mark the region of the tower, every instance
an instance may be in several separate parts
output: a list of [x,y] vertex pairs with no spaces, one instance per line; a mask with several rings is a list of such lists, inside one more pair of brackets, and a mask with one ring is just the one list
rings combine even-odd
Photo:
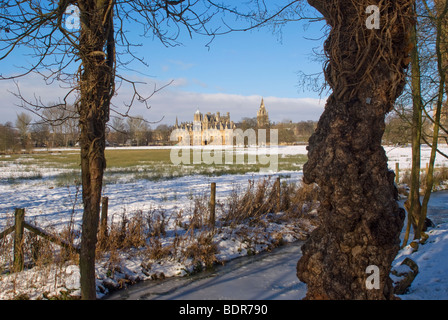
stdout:
[[257,124],[258,128],[266,128],[269,126],[269,122],[268,113],[266,110],[264,103],[264,99],[262,98],[259,110],[257,112]]
[[193,128],[193,145],[201,145],[202,143],[202,115],[199,110],[198,108],[194,115]]

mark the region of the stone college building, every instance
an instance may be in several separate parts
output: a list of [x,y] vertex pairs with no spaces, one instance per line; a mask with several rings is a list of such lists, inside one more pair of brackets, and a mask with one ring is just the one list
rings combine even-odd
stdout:
[[[194,115],[193,122],[184,122],[179,125],[176,116],[176,121],[172,135],[178,143],[178,145],[230,145],[234,136],[233,132],[236,127],[233,121],[230,120],[230,114],[228,111],[225,115],[221,115],[219,111],[215,114],[210,113],[202,114],[198,109]],[[269,123],[268,113],[267,112],[262,98],[257,115],[257,122],[258,128],[266,128]]]

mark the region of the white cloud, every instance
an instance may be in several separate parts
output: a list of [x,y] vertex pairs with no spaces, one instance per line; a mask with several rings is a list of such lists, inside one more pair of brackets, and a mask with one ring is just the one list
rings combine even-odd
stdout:
[[32,103],[47,105],[53,102],[57,102],[65,97],[71,89],[65,84],[58,83],[46,84],[40,75],[35,74],[31,74],[25,77],[18,78],[15,82],[11,80],[0,80],[0,112],[1,116],[0,124],[9,121],[14,122],[18,113],[22,112],[26,112],[26,110],[20,107],[24,102],[13,94],[19,94],[19,90],[24,99]]
[[[177,115],[180,122],[187,121],[192,121],[194,112],[198,109],[203,113],[209,112],[214,113],[219,112],[223,114],[230,112],[231,119],[236,122],[245,117],[255,117],[260,105],[261,99],[263,98],[271,121],[277,122],[282,120],[289,119],[295,122],[305,120],[318,120],[324,108],[325,100],[314,99],[310,98],[286,98],[269,96],[265,97],[254,95],[247,96],[241,95],[222,93],[201,93],[181,90],[181,88],[170,86],[155,94],[148,102],[151,107],[148,111],[142,104],[136,103],[133,107],[132,114],[137,115],[142,115],[147,119],[151,121],[159,120],[164,117],[161,123],[174,124]],[[128,92],[125,96],[129,96]]]
[[[135,102],[130,113],[134,115],[143,115],[147,120],[155,122],[164,119],[159,123],[174,124],[177,115],[180,122],[193,120],[193,115],[198,107],[202,113],[210,112],[214,113],[219,112],[223,114],[230,112],[231,119],[236,122],[245,117],[255,117],[261,101],[262,95],[242,95],[223,93],[208,93],[194,92],[194,90],[205,90],[212,87],[195,79],[178,78],[174,79],[173,83],[155,94],[148,100],[148,104],[151,108],[147,109],[143,103]],[[305,120],[317,120],[323,111],[325,100],[306,98],[287,98],[268,96],[263,98],[271,121],[281,121],[285,119],[289,119],[295,122]],[[38,75],[31,75],[25,78],[19,79],[20,90],[26,98],[34,101],[35,97],[41,98],[44,103],[57,101],[66,95],[69,89],[61,88],[58,84],[46,85]],[[20,104],[20,101],[7,91],[17,91],[13,81],[0,81],[0,101],[1,123],[8,121],[14,121],[17,113],[24,110],[13,105]],[[137,85],[140,94],[148,96],[156,89],[160,89],[171,82],[144,78],[134,79],[143,83]],[[114,105],[119,106],[129,103],[133,91],[128,84],[123,83],[119,89],[118,95],[113,100]],[[119,110],[124,111],[124,106]]]

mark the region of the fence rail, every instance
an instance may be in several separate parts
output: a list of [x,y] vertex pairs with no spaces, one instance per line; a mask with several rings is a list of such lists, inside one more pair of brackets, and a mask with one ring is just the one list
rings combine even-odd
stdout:
[[4,238],[4,237],[13,232],[14,232],[14,256],[13,267],[12,271],[17,272],[21,272],[24,268],[24,261],[23,240],[24,228],[50,241],[67,249],[72,250],[78,254],[80,253],[80,249],[76,246],[54,235],[50,234],[39,228],[30,224],[24,220],[25,216],[25,209],[21,208],[15,208],[15,224],[1,232],[0,233],[0,239]]

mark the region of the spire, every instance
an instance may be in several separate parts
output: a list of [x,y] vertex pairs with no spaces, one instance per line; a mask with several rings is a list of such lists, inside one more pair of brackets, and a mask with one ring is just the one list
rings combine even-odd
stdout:
[[262,97],[259,110],[257,112],[257,125],[260,129],[269,125],[268,113],[265,107],[264,103],[264,99]]
[[263,96],[262,98],[259,110],[257,113],[257,115],[263,115],[267,114],[267,112],[265,108]]
[[176,128],[178,128],[178,119],[176,115],[175,129]]

